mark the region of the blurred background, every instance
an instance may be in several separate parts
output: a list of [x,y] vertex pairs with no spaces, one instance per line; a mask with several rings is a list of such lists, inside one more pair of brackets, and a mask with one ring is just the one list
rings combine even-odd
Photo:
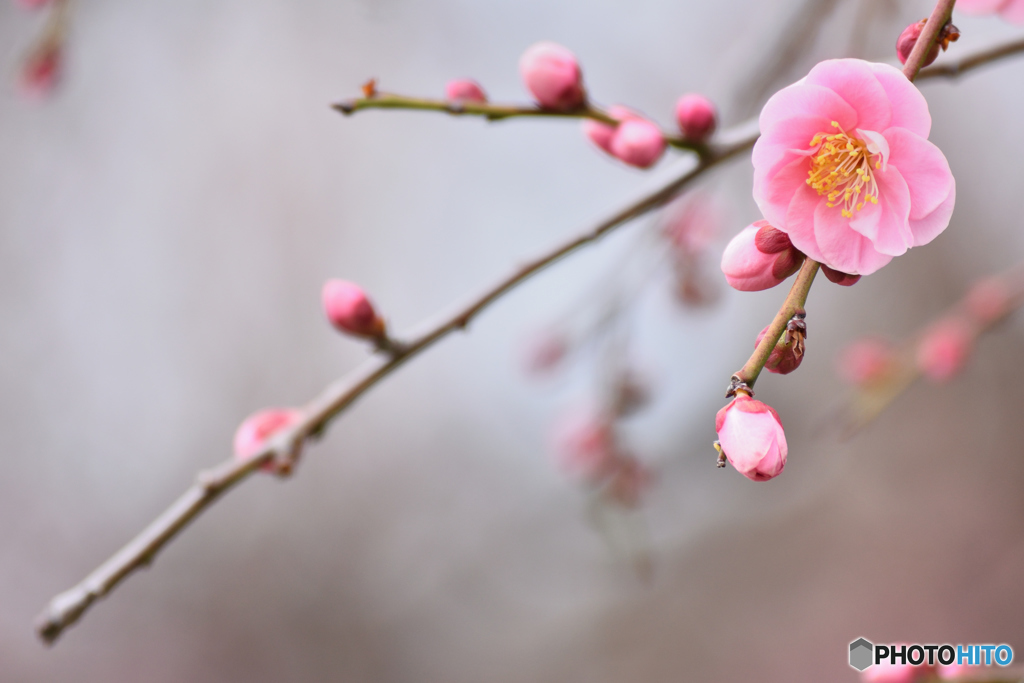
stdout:
[[[678,172],[670,155],[648,174],[622,166],[589,146],[575,121],[516,120],[495,124],[428,113],[369,111],[345,119],[327,107],[373,76],[390,92],[441,96],[449,78],[476,77],[496,101],[526,101],[516,60],[533,41],[554,39],[576,51],[595,100],[630,104],[670,127],[675,97],[696,90],[717,101],[726,127],[755,115],[764,99],[824,57],[854,55],[893,62],[896,35],[931,10],[927,0],[605,1],[340,0],[82,1],[73,4],[63,81],[46,101],[27,101],[16,89],[18,63],[46,19],[7,0],[0,4],[0,60],[9,76],[0,96],[0,518],[0,681],[729,681],[858,680],[845,661],[850,640],[1008,644],[1024,649],[1024,463],[1019,318],[984,338],[966,371],[946,386],[916,385],[865,431],[843,443],[826,427],[843,389],[834,372],[836,350],[864,332],[909,335],[959,297],[973,279],[1024,259],[1022,172],[1024,59],[1006,61],[961,79],[923,84],[934,118],[932,139],[946,154],[959,184],[956,214],[944,235],[849,289],[820,282],[808,301],[808,355],[799,373],[763,376],[757,394],[780,412],[791,446],[786,475],[763,485],[714,467],[713,426],[729,376],[744,360],[785,294],[728,292],[715,265],[727,238],[759,216],[751,198],[749,157],[730,163],[700,183],[727,211],[707,269],[723,295],[714,308],[686,310],[674,301],[670,272],[657,277],[630,311],[631,360],[651,378],[651,404],[622,426],[630,448],[657,476],[636,517],[653,564],[646,581],[613,553],[588,520],[586,495],[555,464],[548,438],[556,415],[593,394],[595,363],[580,362],[540,381],[523,372],[523,345],[613,279],[625,251],[653,224],[643,219],[531,280],[455,335],[371,391],[311,448],[291,481],[258,475],[225,497],[143,570],[99,603],[50,650],[34,638],[31,621],[51,596],[77,582],[163,510],[203,469],[228,457],[234,427],[259,407],[300,404],[365,357],[363,345],[338,336],[323,319],[318,298],[323,280],[338,276],[363,283],[396,330],[411,327]],[[964,36],[953,56],[1020,33],[998,19],[954,17]]]

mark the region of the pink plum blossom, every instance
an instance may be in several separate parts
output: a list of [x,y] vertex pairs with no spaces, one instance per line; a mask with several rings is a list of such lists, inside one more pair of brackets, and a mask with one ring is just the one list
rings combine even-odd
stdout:
[[482,88],[477,82],[469,79],[458,79],[447,82],[445,91],[447,99],[455,101],[463,101],[484,103],[488,100]]
[[785,466],[788,450],[785,434],[780,420],[775,410],[769,406],[744,394],[740,394],[716,414],[716,430],[721,448],[726,457],[741,474],[754,481],[765,481],[773,478],[782,472]]
[[566,473],[592,483],[598,483],[614,472],[617,460],[613,425],[611,416],[592,408],[581,408],[560,417],[554,428],[552,441],[559,465]]
[[717,112],[713,103],[701,94],[690,93],[682,96],[677,100],[675,111],[677,123],[685,139],[695,142],[701,142],[708,138],[714,131],[717,125]]
[[642,168],[648,168],[658,161],[666,149],[666,142],[660,130],[657,126],[626,107],[614,106],[609,109],[610,115],[621,122],[616,127],[591,119],[584,120],[583,129],[586,136],[596,145],[609,154],[630,165]]
[[938,321],[925,331],[918,344],[916,358],[918,367],[931,381],[942,382],[949,380],[963,368],[972,350],[975,334],[970,324],[958,317],[948,317]]
[[998,13],[1006,20],[1012,23],[1024,23],[1024,0],[959,0],[955,7],[957,11],[961,11],[965,14],[982,15]]
[[789,235],[794,246],[809,257],[837,271],[854,275],[869,275],[912,247],[929,243],[948,226],[955,199],[955,182],[943,153],[927,139],[931,124],[927,103],[915,86],[896,67],[853,59],[839,59],[820,62],[805,78],[779,91],[767,102],[760,116],[761,136],[753,149],[754,197],[764,216],[773,226]]
[[966,309],[973,319],[980,324],[991,324],[1007,314],[1012,306],[1012,298],[1008,286],[1000,278],[989,278],[978,282],[971,287],[965,299]]
[[926,679],[934,667],[930,667],[926,665],[914,665],[902,663],[893,664],[888,660],[884,660],[863,671],[861,675],[863,683],[917,683]]
[[[239,425],[234,436],[233,447],[235,458],[239,460],[246,460],[258,454],[268,439],[278,432],[295,424],[301,420],[303,415],[299,410],[288,408],[269,408],[257,412],[251,415]],[[267,462],[260,467],[266,471],[275,471],[273,462]]]
[[804,259],[804,255],[795,249],[786,234],[776,229],[765,221],[758,221],[747,227],[732,239],[723,253],[721,268],[729,284],[734,288],[741,291],[759,291],[776,286],[798,270]]
[[328,319],[336,329],[349,334],[366,337],[381,337],[385,331],[385,326],[363,289],[354,283],[342,280],[328,280],[324,285],[322,291],[322,302],[325,313]]
[[840,352],[838,366],[840,376],[846,381],[856,387],[868,387],[881,381],[890,373],[896,360],[896,354],[890,343],[882,339],[871,337],[866,337],[852,342]]
[[20,88],[25,97],[32,99],[41,99],[51,94],[59,81],[62,64],[62,51],[59,44],[44,43],[39,49],[33,51],[23,64],[20,75]]
[[566,48],[553,42],[541,42],[533,45],[525,51],[519,62],[520,74],[527,88],[542,107],[562,111],[569,111],[581,107],[586,101],[585,91],[583,87],[581,70],[574,54]]

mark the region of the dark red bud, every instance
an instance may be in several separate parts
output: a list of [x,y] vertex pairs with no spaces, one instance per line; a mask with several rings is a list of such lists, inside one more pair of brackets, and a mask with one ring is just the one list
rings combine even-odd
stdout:
[[[900,34],[896,44],[897,55],[901,63],[905,64],[911,53],[927,21],[926,19],[910,25]],[[940,31],[935,43],[929,51],[922,65],[926,66],[932,63],[938,56],[941,47],[944,52],[948,47],[950,42],[955,42],[960,36],[959,29],[949,22]]]
[[[799,367],[804,356],[807,333],[806,323],[801,312],[788,322],[787,328],[774,348],[765,364],[764,368],[775,374],[789,374]],[[759,335],[755,343],[755,348],[760,343],[768,329],[767,325]]]
[[763,253],[768,254],[778,253],[791,248],[792,244],[787,234],[773,227],[765,222],[763,226],[760,227],[755,236],[755,245],[757,249]]
[[859,281],[862,276],[844,273],[833,269],[823,264],[821,267],[822,272],[828,280],[841,286],[851,286]]
[[803,262],[805,257],[803,253],[794,248],[790,248],[779,255],[774,262],[772,269],[772,276],[780,280],[785,280],[799,269]]

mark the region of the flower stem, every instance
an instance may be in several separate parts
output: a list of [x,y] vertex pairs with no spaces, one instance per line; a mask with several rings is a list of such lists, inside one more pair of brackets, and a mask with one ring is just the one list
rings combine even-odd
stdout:
[[790,319],[804,307],[810,289],[821,264],[807,257],[800,269],[787,297],[755,351],[741,369],[733,375],[734,382],[741,382],[752,388],[769,357],[785,330]]
[[936,4],[908,58],[903,70],[904,75],[911,81],[915,79],[924,62],[927,55],[935,43],[942,28],[950,21],[956,0],[937,0]]
[[[409,97],[390,93],[375,92],[371,96],[343,101],[332,105],[334,109],[346,115],[365,109],[398,109],[442,112],[458,116],[480,116],[492,121],[522,117],[587,118],[611,125],[620,123],[606,112],[590,103],[569,111],[560,111],[540,108],[535,106],[501,105],[484,102]],[[703,157],[707,154],[708,149],[706,145],[685,140],[680,137],[663,134],[666,142],[673,147],[695,151]]]

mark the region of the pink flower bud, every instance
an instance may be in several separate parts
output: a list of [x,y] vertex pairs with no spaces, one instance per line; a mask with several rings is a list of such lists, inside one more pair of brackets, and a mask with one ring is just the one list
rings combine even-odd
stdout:
[[732,239],[723,253],[721,268],[731,286],[740,291],[759,291],[776,286],[798,270],[804,259],[804,255],[793,247],[788,236],[762,220],[747,227]]
[[1012,303],[1011,293],[1005,282],[998,278],[990,278],[978,282],[972,286],[966,297],[966,307],[969,314],[980,324],[991,324],[1009,313]]
[[475,81],[468,79],[453,80],[448,82],[445,90],[447,99],[454,101],[463,101],[484,103],[487,102],[487,98],[481,86]]
[[822,264],[820,269],[826,278],[832,282],[841,286],[851,286],[857,283],[861,279],[861,275],[854,275],[841,272],[833,269],[826,265]]
[[614,440],[614,432],[611,417],[591,409],[578,411],[561,416],[555,426],[553,437],[553,445],[561,468],[567,473],[593,484],[599,483],[613,472],[616,462],[616,450]]
[[963,368],[973,348],[974,332],[968,322],[956,317],[948,317],[937,322],[928,329],[918,343],[916,360],[919,369],[933,382],[943,382],[949,380]]
[[[234,455],[237,460],[246,460],[256,455],[273,435],[297,423],[303,418],[303,414],[298,410],[289,408],[270,408],[256,412],[244,420],[237,429],[233,441]],[[262,465],[261,469],[272,472],[276,470],[273,462],[268,462]]]
[[868,387],[885,379],[892,370],[896,359],[896,355],[890,344],[882,339],[867,337],[855,341],[844,348],[839,356],[838,370],[843,379],[852,385],[858,387]]
[[[896,44],[897,55],[901,63],[905,64],[911,53],[928,19],[924,19],[920,21],[910,25],[900,34]],[[940,49],[944,51],[948,48],[950,42],[956,42],[960,36],[959,30],[948,21],[940,31],[935,42],[929,51],[922,65],[927,66],[934,62],[939,53]]]
[[628,164],[642,168],[648,168],[658,161],[666,148],[666,143],[658,127],[635,112],[623,106],[612,106],[609,111],[610,116],[621,122],[617,127],[591,119],[583,120],[583,129],[586,136],[596,145],[606,152]]
[[59,81],[62,64],[62,52],[59,45],[46,43],[31,53],[23,65],[20,76],[20,87],[23,94],[30,99],[41,99],[51,94]]
[[610,140],[610,150],[613,155],[628,164],[640,168],[648,168],[656,163],[665,151],[666,143],[659,128],[649,121],[637,118],[627,120],[619,124]]
[[582,74],[575,55],[565,47],[552,42],[541,42],[533,45],[524,52],[519,63],[520,73],[527,88],[533,95],[541,107],[562,111],[569,111],[579,108],[585,103],[586,97],[582,82]]
[[716,414],[716,429],[722,450],[726,457],[741,474],[754,481],[766,481],[780,474],[785,467],[788,450],[785,434],[777,413],[770,406],[741,393]]
[[362,337],[381,338],[385,333],[385,323],[378,315],[363,289],[353,283],[342,280],[328,280],[324,285],[322,291],[322,303],[327,317],[334,327],[342,332]]
[[685,139],[694,142],[702,142],[713,133],[717,125],[717,113],[714,104],[701,94],[691,93],[680,97],[676,104],[676,117],[679,128]]
[[[787,328],[773,349],[763,368],[775,374],[789,374],[799,367],[805,354],[806,324],[802,319],[794,319],[789,322]],[[759,334],[755,343],[755,348],[759,345],[771,325],[767,325]]]

